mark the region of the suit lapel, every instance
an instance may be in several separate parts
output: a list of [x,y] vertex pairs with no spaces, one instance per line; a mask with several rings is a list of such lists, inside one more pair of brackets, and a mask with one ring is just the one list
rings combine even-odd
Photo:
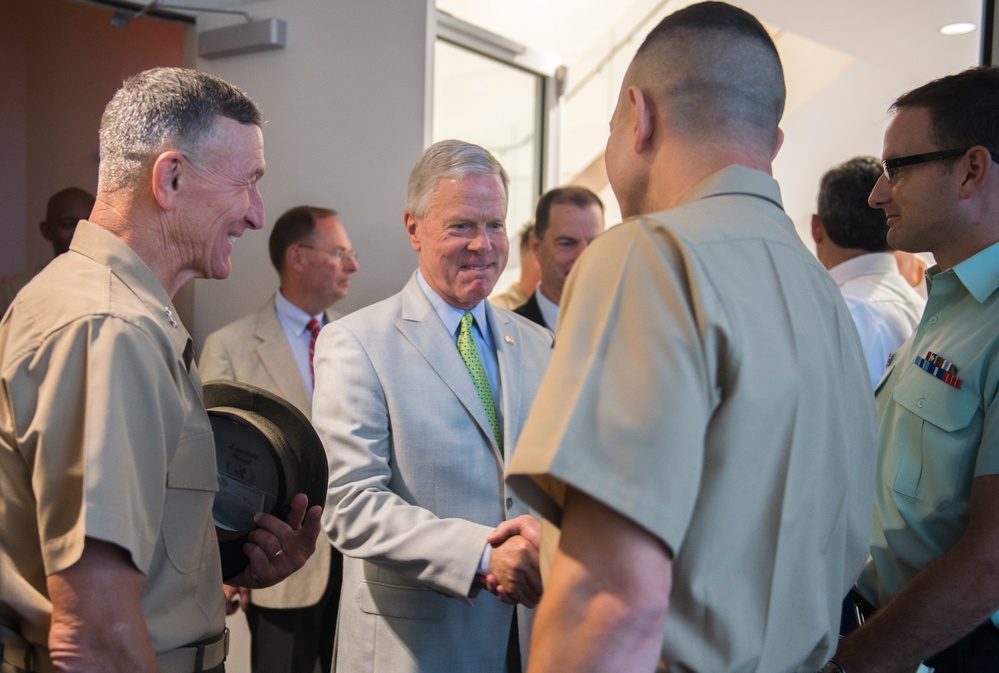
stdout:
[[401,314],[393,321],[402,334],[424,358],[470,414],[484,436],[488,438],[491,450],[497,457],[499,453],[487,416],[467,370],[454,342],[454,337],[448,333],[433,307],[423,294],[414,275],[401,292]]
[[311,416],[309,398],[283,329],[278,321],[272,300],[259,312],[255,336],[260,342],[256,350],[261,364],[273,381],[275,392],[304,412],[307,416]]
[[486,308],[492,339],[496,349],[500,381],[503,413],[503,429],[506,460],[512,453],[517,437],[517,431],[521,424],[522,389],[520,371],[521,359],[518,352],[521,334],[518,325],[508,315],[496,310],[487,301]]

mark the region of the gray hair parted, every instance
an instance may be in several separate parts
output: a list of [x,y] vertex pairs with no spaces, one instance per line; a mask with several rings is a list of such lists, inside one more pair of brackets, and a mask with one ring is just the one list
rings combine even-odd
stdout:
[[445,140],[433,144],[425,150],[411,172],[408,184],[407,197],[407,209],[417,218],[425,217],[432,205],[438,180],[443,178],[455,180],[462,179],[471,175],[498,175],[501,179],[505,195],[509,197],[509,177],[506,171],[490,152],[475,144],[457,140]]

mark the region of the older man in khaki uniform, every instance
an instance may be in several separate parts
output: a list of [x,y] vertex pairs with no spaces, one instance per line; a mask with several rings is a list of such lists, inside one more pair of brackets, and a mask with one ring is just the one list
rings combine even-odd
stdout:
[[[225,642],[221,566],[211,511],[217,484],[214,443],[188,333],[178,318],[170,297],[191,277],[224,278],[229,274],[232,244],[246,229],[262,227],[263,210],[257,183],[265,171],[259,110],[244,94],[217,78],[190,70],[166,68],[143,72],[127,80],[106,108],[101,125],[101,165],[97,204],[89,220],[80,223],[69,252],[55,260],[20,293],[0,325],[0,565],[0,613],[4,673],[68,670],[180,673],[224,670]],[[305,495],[297,495],[285,522],[263,513],[244,548],[251,565],[231,581],[253,587],[272,585],[301,567],[314,549],[321,508],[306,509]]]

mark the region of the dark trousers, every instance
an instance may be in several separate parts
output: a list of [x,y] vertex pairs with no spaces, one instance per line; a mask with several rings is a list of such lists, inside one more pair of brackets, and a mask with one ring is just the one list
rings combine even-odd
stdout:
[[989,619],[963,638],[944,650],[926,660],[926,665],[935,669],[935,673],[994,673],[999,671],[999,630]]
[[321,673],[329,673],[332,665],[332,653],[342,578],[342,556],[333,549],[329,579],[326,590],[318,603],[310,607],[293,609],[275,609],[256,606],[251,602],[246,615],[251,637],[251,668],[253,673],[313,673],[318,661]]
[[[939,653],[926,659],[925,664],[934,669],[936,673],[999,673],[999,630],[989,619],[961,639]],[[861,622],[872,615],[876,609],[852,589],[850,593],[843,601],[840,635],[846,635],[860,625],[857,621],[858,611],[861,616]]]

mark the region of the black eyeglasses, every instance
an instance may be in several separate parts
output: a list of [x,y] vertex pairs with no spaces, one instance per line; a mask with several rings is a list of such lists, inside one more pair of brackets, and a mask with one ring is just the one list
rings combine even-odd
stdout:
[[303,243],[298,243],[297,246],[308,249],[316,250],[331,256],[342,262],[343,262],[349,259],[355,261],[357,260],[357,255],[355,251],[343,248],[337,248],[333,250],[328,250]]
[[[963,155],[975,146],[965,148],[945,150],[890,159],[886,159],[881,162],[886,179],[890,182],[896,177],[898,168]],[[995,153],[989,150],[992,160],[999,163],[999,156]]]

